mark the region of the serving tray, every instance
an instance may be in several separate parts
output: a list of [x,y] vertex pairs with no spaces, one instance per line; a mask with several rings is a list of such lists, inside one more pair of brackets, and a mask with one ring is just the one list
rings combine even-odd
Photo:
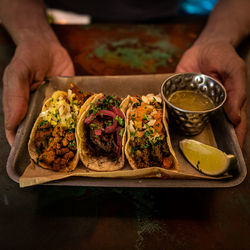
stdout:
[[[60,89],[71,81],[78,85],[84,90],[98,93],[102,92],[106,94],[111,94],[124,97],[128,94],[133,95],[137,94],[141,95],[151,93],[159,94],[161,85],[166,78],[170,76],[169,74],[157,74],[155,75],[112,76],[78,76],[69,78],[65,77],[55,77],[50,79],[40,87],[36,92],[32,94],[28,112],[26,117],[20,125],[12,148],[7,163],[7,172],[10,178],[19,184],[19,179],[22,175],[30,162],[30,158],[27,149],[27,145],[32,127],[41,110],[44,99],[48,94],[48,86],[54,90]],[[210,123],[207,131],[212,131],[212,135],[208,134],[198,136],[198,140],[203,141],[209,144],[217,147],[228,154],[234,154],[237,158],[237,165],[230,178],[214,179],[199,178],[177,179],[173,178],[169,179],[151,178],[127,179],[119,178],[106,178],[80,177],[74,176],[46,183],[46,185],[83,186],[131,187],[156,187],[167,188],[196,187],[205,188],[232,187],[241,183],[246,176],[247,172],[246,165],[233,128],[225,116],[222,110],[218,110],[210,119]],[[192,168],[185,160],[179,150],[178,143],[181,139],[186,138],[175,133],[174,128],[170,128],[170,136],[174,150],[180,163]],[[129,168],[127,162],[125,167]],[[191,171],[197,172],[194,168]]]

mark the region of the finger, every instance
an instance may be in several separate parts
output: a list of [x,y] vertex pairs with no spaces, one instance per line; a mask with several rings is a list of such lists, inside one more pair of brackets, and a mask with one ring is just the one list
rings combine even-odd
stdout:
[[198,55],[199,53],[197,48],[193,46],[194,47],[189,48],[183,55],[178,64],[175,71],[177,72],[175,73],[192,72],[200,72],[200,68],[198,64]]
[[[70,76],[74,76],[75,74],[75,72],[74,67],[72,62],[71,61],[63,65],[59,65],[63,68],[59,68],[58,65],[55,65],[56,70],[52,72],[48,72],[48,77],[57,76],[66,76],[66,77]],[[37,89],[42,83],[44,79],[44,75],[43,72],[38,73],[40,74],[35,75],[35,79],[40,79],[40,81],[33,82],[30,87],[30,91],[33,91]]]
[[64,48],[60,47],[60,50],[58,54],[54,53],[57,55],[53,58],[53,61],[49,71],[47,72],[47,76],[58,76],[56,75],[65,76],[73,76],[75,73],[73,63],[68,53]]
[[16,133],[16,132],[8,130],[5,130],[6,137],[9,144],[11,147],[13,145]]
[[3,79],[4,86],[3,93],[3,102],[5,125],[5,130],[7,139],[10,145],[12,145],[15,137],[17,127],[24,117],[27,111],[28,106],[29,94],[30,89],[29,84],[28,72],[24,65],[16,64],[18,63],[13,62],[6,68]]
[[246,76],[245,65],[244,63],[241,59],[233,69],[229,69],[231,70],[230,75],[228,73],[228,78],[224,79],[224,85],[227,91],[227,100],[225,104],[224,108],[229,118],[235,126],[236,125],[240,123],[242,118],[241,115],[241,110],[245,102],[246,98]]
[[186,65],[182,63],[182,60],[181,60],[176,67],[175,72],[178,73],[183,73],[187,71],[184,66]]
[[241,122],[235,127],[235,131],[238,139],[239,144],[242,149],[243,146],[245,137],[247,128],[247,124],[246,111],[246,101],[241,110]]
[[63,76],[74,76],[75,75],[75,71],[74,68],[73,63],[69,63],[71,64],[68,64],[60,75]]
[[195,72],[197,71],[196,67],[193,67],[193,63],[194,62],[190,61],[189,55],[188,57],[188,52],[186,52],[181,59],[178,64],[175,71],[177,73],[191,72]]

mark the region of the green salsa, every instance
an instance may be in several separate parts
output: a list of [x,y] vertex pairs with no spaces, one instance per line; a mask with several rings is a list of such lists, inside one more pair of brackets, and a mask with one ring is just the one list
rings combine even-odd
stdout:
[[214,108],[215,106],[212,100],[208,97],[196,91],[188,90],[178,90],[170,95],[168,101],[175,106],[184,110],[193,111],[204,111],[209,110]]

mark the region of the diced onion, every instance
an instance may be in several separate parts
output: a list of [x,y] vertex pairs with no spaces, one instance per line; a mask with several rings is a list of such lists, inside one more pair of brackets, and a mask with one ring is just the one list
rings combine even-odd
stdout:
[[70,98],[72,94],[72,90],[70,89],[68,89],[68,99],[70,102]]
[[149,101],[147,97],[146,96],[142,96],[142,101],[147,104],[149,104]]
[[62,105],[59,109],[59,112],[60,116],[63,115],[64,109]]
[[129,128],[130,132],[133,133],[135,132],[135,129],[133,125],[133,121],[130,121]]
[[156,101],[160,103],[162,102],[162,101],[161,97],[157,96],[155,96]]
[[150,102],[152,103],[154,100],[154,95],[152,94],[148,94],[147,96]]
[[149,126],[153,126],[155,124],[156,120],[154,119],[150,120],[147,124]]
[[154,108],[155,107],[151,105],[147,105],[147,109],[152,109],[153,111]]
[[152,113],[151,111],[151,116],[153,116],[158,113],[155,109]]
[[47,111],[41,112],[40,116],[43,117],[47,116],[49,111],[50,110],[45,110]]

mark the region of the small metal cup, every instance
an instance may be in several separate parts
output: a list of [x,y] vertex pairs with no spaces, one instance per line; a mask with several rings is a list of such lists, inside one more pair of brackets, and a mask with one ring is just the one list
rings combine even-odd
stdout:
[[[166,103],[170,121],[171,124],[184,135],[192,136],[200,133],[209,122],[209,116],[223,105],[226,99],[226,91],[222,84],[213,78],[203,74],[197,73],[179,73],[181,74],[176,74],[166,79],[162,85],[161,92],[162,96]],[[178,90],[193,90],[199,92],[204,95],[208,96],[213,102],[215,107],[212,109],[204,111],[191,111],[182,109],[175,106],[171,103],[168,100],[171,94]]]

